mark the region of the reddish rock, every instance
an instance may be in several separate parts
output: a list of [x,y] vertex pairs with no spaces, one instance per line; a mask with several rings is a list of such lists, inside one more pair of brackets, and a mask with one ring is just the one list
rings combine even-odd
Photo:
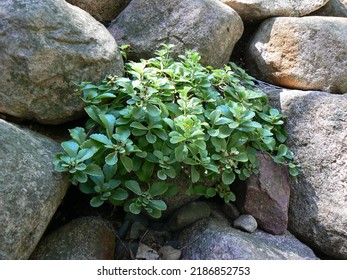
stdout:
[[259,227],[268,232],[274,234],[283,234],[287,228],[288,222],[288,212],[290,192],[289,177],[287,169],[284,166],[274,163],[270,156],[263,154],[259,154],[258,157],[260,161],[259,174],[253,175],[247,180],[245,182],[245,186],[238,190],[242,192],[240,201],[238,202],[240,210],[244,213],[250,214],[257,220]]

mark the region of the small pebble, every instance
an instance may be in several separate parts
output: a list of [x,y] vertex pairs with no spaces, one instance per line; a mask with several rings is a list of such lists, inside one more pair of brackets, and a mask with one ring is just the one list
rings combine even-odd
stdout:
[[254,232],[257,228],[257,222],[253,216],[248,214],[244,214],[240,216],[234,221],[234,227],[250,233]]

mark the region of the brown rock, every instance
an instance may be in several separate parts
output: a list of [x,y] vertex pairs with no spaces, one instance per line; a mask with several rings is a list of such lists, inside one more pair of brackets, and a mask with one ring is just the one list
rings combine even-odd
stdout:
[[126,6],[132,0],[96,0],[98,1],[92,0],[66,0],[71,4],[77,6],[91,14],[91,15],[99,21],[104,22],[112,21]]
[[257,154],[260,161],[259,174],[255,175],[253,174],[249,179],[245,181],[245,186],[241,186],[238,191],[243,193],[236,196],[241,198],[238,202],[240,208],[243,213],[251,214],[255,218],[258,223],[259,227],[268,232],[274,234],[283,234],[287,228],[288,222],[288,212],[290,192],[289,177],[287,169],[284,166],[274,163],[270,156],[263,154]]
[[321,90],[336,93],[343,93],[347,92],[347,18],[333,17],[313,17],[294,18],[284,17],[272,18],[263,22],[253,38],[245,55],[248,69],[250,69],[250,73],[260,79],[280,86],[308,90]]

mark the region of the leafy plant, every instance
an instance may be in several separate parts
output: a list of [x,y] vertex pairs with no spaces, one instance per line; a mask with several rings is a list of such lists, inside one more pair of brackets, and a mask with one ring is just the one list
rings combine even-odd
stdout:
[[[293,161],[293,154],[284,143],[288,135],[283,128],[283,115],[276,109],[269,107],[266,95],[254,87],[254,80],[233,62],[221,69],[201,66],[199,53],[188,51],[176,61],[170,57],[170,45],[163,45],[154,58],[137,62],[130,61],[125,64],[125,77],[108,76],[98,85],[83,81],[79,86],[79,91],[83,100],[87,104],[85,110],[89,117],[85,128],[77,127],[70,130],[72,140],[62,143],[64,152],[56,154],[54,162],[57,172],[70,172],[72,184],[79,185],[81,191],[92,195],[91,206],[97,207],[108,201],[115,205],[123,205],[125,210],[137,214],[144,210],[154,217],[160,217],[167,205],[160,197],[174,195],[176,191],[175,186],[167,183],[167,178],[175,178],[182,172],[188,172],[190,179],[188,193],[211,197],[218,195],[227,202],[236,199],[230,188],[236,177],[244,181],[253,173],[257,173],[258,160],[256,156],[258,150],[271,155],[275,162],[289,166],[290,175],[297,176],[301,167]],[[208,180],[216,180],[215,187],[207,187],[202,183]]]

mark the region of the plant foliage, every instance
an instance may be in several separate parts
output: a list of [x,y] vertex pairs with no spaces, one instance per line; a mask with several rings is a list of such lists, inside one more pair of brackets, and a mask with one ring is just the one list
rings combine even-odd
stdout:
[[[182,172],[188,173],[190,179],[188,193],[211,197],[218,195],[227,202],[236,199],[230,188],[236,177],[244,180],[257,171],[258,161],[256,153],[260,151],[271,155],[275,162],[289,166],[290,175],[297,176],[301,167],[293,162],[293,154],[284,143],[288,135],[283,127],[283,115],[276,109],[269,107],[267,96],[254,86],[254,80],[233,62],[221,69],[201,66],[199,53],[188,51],[176,61],[170,57],[170,45],[163,45],[156,57],[138,62],[126,62],[124,77],[108,76],[98,85],[88,82],[82,82],[79,86],[79,92],[86,105],[85,110],[90,118],[87,122],[85,128],[77,127],[70,130],[71,140],[62,143],[64,152],[56,154],[54,162],[57,172],[70,172],[72,184],[79,185],[81,192],[93,195],[90,204],[95,208],[107,201],[115,205],[123,205],[125,210],[137,214],[144,210],[154,217],[159,217],[167,207],[161,197],[175,195],[175,186],[167,183],[167,178],[175,178]],[[203,183],[208,180],[216,180],[217,184],[213,187],[205,187]]]

